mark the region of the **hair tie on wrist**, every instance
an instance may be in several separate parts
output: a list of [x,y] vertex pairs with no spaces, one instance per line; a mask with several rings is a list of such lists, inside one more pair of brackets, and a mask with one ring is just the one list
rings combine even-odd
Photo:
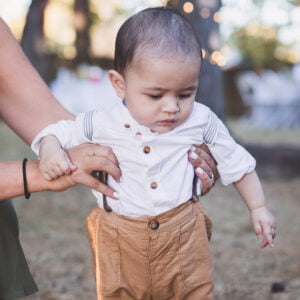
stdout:
[[29,199],[31,195],[32,194],[28,192],[27,180],[26,173],[26,166],[27,158],[24,158],[22,166],[23,179],[24,191],[24,195],[26,199]]

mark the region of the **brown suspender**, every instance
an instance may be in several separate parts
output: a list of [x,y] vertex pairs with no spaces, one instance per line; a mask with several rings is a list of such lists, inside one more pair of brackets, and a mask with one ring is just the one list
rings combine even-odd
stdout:
[[[108,175],[107,172],[103,171],[98,171],[94,173],[96,178],[100,181],[105,184],[107,184]],[[199,200],[199,196],[197,196],[197,177],[195,174],[193,181],[193,186],[192,199],[190,199],[194,202],[198,202]],[[112,208],[108,205],[107,199],[105,194],[103,194],[103,207],[106,212],[112,212]]]
[[[105,184],[107,184],[108,175],[107,172],[103,171],[97,171],[95,172],[94,173],[96,178],[100,181]],[[105,194],[102,194],[103,200],[103,207],[106,212],[112,212],[112,208],[108,205],[107,199]]]

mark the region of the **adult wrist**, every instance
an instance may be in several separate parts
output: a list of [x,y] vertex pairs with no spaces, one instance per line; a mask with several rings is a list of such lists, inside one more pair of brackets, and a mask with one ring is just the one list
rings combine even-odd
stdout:
[[50,190],[50,187],[49,182],[46,181],[42,176],[39,169],[39,162],[38,160],[34,160],[32,161],[27,161],[26,166],[27,184],[28,192],[31,193],[43,191]]

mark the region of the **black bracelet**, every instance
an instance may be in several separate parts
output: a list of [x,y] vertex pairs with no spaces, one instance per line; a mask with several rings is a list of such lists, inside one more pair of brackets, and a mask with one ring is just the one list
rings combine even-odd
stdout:
[[28,192],[27,180],[26,173],[26,166],[27,158],[24,158],[22,166],[23,176],[24,193],[25,198],[28,199],[29,199],[31,195],[32,194]]

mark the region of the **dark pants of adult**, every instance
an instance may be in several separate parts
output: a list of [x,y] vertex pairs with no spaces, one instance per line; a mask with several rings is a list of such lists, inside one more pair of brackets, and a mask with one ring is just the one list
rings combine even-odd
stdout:
[[0,201],[0,300],[8,300],[17,299],[35,293],[38,289],[33,279],[28,267],[21,245],[19,239],[19,232],[17,216],[13,206],[10,200]]

